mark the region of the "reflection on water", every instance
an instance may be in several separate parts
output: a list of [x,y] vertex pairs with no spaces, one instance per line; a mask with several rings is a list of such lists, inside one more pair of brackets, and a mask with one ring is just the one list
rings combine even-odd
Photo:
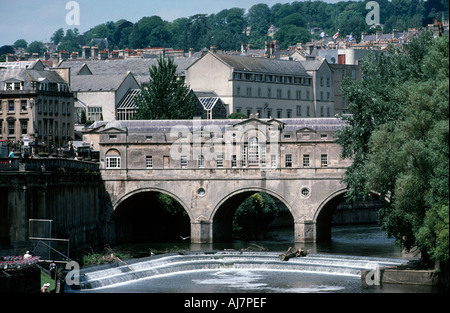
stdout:
[[[229,269],[201,270],[188,272],[181,272],[156,276],[110,287],[91,290],[86,292],[108,293],[112,292],[129,293],[235,293],[342,293],[415,292],[433,292],[432,288],[427,287],[394,285],[376,286],[362,286],[360,277],[284,270],[258,270],[244,269],[240,270],[231,268]],[[366,226],[345,226],[333,227],[332,234],[332,241],[327,243],[295,244],[297,246],[310,250],[310,253],[316,253],[395,258],[402,258],[401,248],[396,245],[394,240],[386,237],[384,233],[378,226],[370,225]],[[270,251],[284,251],[294,245],[293,240],[294,236],[292,230],[280,230],[273,233],[273,240],[251,242],[235,241],[231,243],[227,243],[208,245],[196,245],[183,242],[176,245],[179,249],[200,251],[234,249],[238,250],[258,247],[262,247]],[[148,244],[150,246],[160,250],[175,244]]]
[[232,249],[241,250],[239,249],[255,248],[259,246],[271,251],[285,251],[291,246],[307,249],[311,253],[325,253],[345,255],[370,256],[396,258],[402,258],[402,251],[393,238],[388,238],[378,225],[352,225],[348,226],[334,226],[332,229],[332,239],[330,242],[314,243],[294,243],[294,234],[292,229],[284,229],[273,231],[271,240],[250,242],[238,241],[234,241],[231,243],[212,244],[209,248],[207,244],[201,247],[193,246],[191,250],[206,250],[211,249],[215,250]]

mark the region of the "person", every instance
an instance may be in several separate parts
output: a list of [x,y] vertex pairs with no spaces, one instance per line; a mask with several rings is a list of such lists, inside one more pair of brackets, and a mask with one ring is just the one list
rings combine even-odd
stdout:
[[52,262],[49,266],[49,269],[51,276],[52,279],[55,279],[56,275],[56,265],[53,260]]
[[27,252],[25,253],[23,258],[26,259],[28,259],[32,257],[32,256],[29,251],[25,251]]
[[49,293],[48,288],[50,285],[49,283],[44,283],[41,289],[41,292],[44,293]]
[[14,158],[15,155],[14,155],[13,151],[10,151],[9,156],[9,158]]

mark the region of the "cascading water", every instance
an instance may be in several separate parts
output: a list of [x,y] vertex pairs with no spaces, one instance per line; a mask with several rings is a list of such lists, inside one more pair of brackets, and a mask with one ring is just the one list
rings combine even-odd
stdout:
[[361,270],[372,270],[378,267],[394,266],[406,263],[405,259],[347,256],[341,255],[309,254],[305,257],[292,258],[287,261],[280,261],[277,252],[221,252],[214,253],[192,252],[181,254],[171,254],[151,257],[134,261],[127,264],[114,265],[91,268],[81,270],[80,279],[80,289],[89,290],[107,287],[165,275],[183,273],[190,273],[204,271],[271,271],[313,273],[359,277]]

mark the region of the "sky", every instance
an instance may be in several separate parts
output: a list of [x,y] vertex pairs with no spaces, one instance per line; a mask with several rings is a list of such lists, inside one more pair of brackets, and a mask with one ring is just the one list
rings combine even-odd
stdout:
[[[29,43],[36,40],[45,42],[49,42],[54,32],[59,29],[78,28],[79,32],[83,33],[97,25],[110,21],[116,22],[122,18],[134,23],[138,21],[143,17],[156,15],[167,21],[172,21],[178,18],[191,16],[197,14],[208,14],[217,13],[224,9],[228,9],[236,7],[249,10],[254,4],[264,3],[271,7],[277,3],[290,3],[294,0],[209,0],[78,0],[74,1],[68,0],[24,0],[18,1],[0,0],[0,46],[11,45],[18,39],[24,39]],[[332,3],[339,0],[323,0]],[[77,15],[79,18],[79,26],[72,23],[78,24]],[[77,14],[77,6],[79,10],[79,14]]]

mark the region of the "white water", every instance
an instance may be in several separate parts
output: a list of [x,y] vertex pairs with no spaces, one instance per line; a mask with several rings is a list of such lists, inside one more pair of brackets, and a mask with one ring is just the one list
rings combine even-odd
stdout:
[[[251,284],[252,288],[256,288],[263,283],[255,282],[257,275],[249,281],[248,275],[240,275],[249,272],[266,272],[270,271],[308,273],[331,275],[339,275],[353,277],[360,277],[361,270],[365,269],[372,270],[378,267],[399,265],[408,262],[403,259],[317,254],[310,254],[305,257],[292,258],[287,261],[280,261],[277,252],[218,252],[213,254],[201,252],[192,252],[182,255],[175,254],[160,256],[156,256],[139,260],[131,264],[114,267],[106,266],[93,269],[85,269],[81,271],[80,283],[82,289],[94,289],[115,286],[146,279],[158,278],[170,275],[200,272],[210,272],[222,278],[221,283],[228,285],[237,284],[245,287],[239,277],[245,277],[245,283]],[[193,279],[196,284],[217,284],[219,280],[214,277],[210,279]]]

